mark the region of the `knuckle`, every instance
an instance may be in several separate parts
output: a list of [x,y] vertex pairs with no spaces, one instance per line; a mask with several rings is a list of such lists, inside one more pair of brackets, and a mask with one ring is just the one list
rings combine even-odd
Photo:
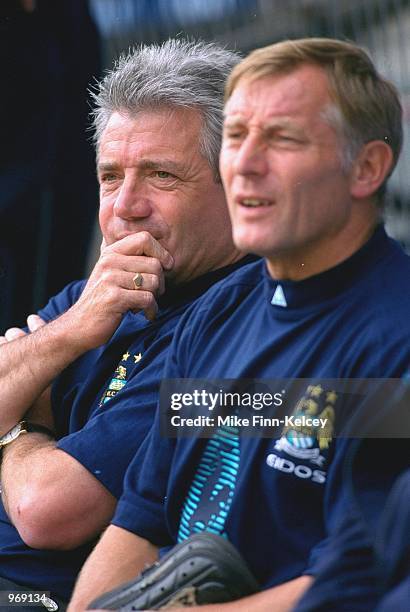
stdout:
[[116,301],[118,297],[118,293],[117,288],[113,286],[109,286],[106,290],[104,294],[105,297],[108,302]]
[[[112,262],[111,264],[112,257],[111,253],[106,250],[100,257],[98,263],[98,267],[104,270],[108,269],[112,267]],[[108,246],[107,249],[109,248]]]
[[113,270],[110,268],[108,268],[103,270],[100,277],[100,282],[105,285],[112,285],[114,282],[115,275]]
[[142,303],[143,307],[146,308],[152,307],[155,303],[155,301],[154,297],[152,293],[148,291],[143,291],[145,292],[141,293]]
[[151,241],[151,236],[148,231],[144,230],[138,233],[141,241],[145,244],[146,244]]
[[162,266],[159,260],[154,258],[152,260],[153,270],[153,274],[157,276],[163,275],[162,274]]
[[157,291],[159,289],[160,285],[160,281],[158,277],[159,276],[153,275],[152,278],[152,285],[153,291]]

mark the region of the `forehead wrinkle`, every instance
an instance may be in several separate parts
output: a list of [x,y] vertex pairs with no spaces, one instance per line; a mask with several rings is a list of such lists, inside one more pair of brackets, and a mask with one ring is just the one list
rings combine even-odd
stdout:
[[[267,75],[256,79],[245,79],[236,86],[226,103],[224,116],[237,114],[247,116],[249,112],[269,112],[269,107],[273,104],[275,108],[275,113],[281,114],[283,109],[286,114],[299,113],[306,105],[310,105],[313,96],[321,98],[321,102],[330,102],[331,98],[327,76],[320,67],[305,65],[287,73]],[[315,78],[312,88],[312,71]],[[284,82],[287,82],[287,87],[283,88]],[[249,98],[252,103],[249,105]]]

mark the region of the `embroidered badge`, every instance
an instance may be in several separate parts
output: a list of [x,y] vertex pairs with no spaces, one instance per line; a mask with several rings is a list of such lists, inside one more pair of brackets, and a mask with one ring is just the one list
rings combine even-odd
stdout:
[[[289,423],[283,429],[281,438],[275,444],[275,449],[284,451],[288,454],[301,459],[307,459],[318,465],[323,465],[324,459],[320,453],[329,447],[332,440],[335,416],[334,409],[338,396],[333,390],[325,391],[321,385],[309,385],[301,399],[297,403]],[[314,421],[320,424],[311,425],[312,420],[305,417],[316,417]]]
[[[106,403],[120,391],[125,385],[127,381],[128,372],[127,371],[127,367],[122,364],[126,363],[131,356],[131,355],[128,351],[122,355],[122,359],[120,363],[116,369],[114,375],[109,384],[108,388],[105,390],[99,403],[100,407]],[[135,365],[142,359],[142,354],[141,352],[133,356]]]
[[332,440],[334,427],[335,413],[334,408],[338,396],[333,390],[327,391],[320,385],[309,385],[303,395],[297,403],[292,415],[286,418],[287,423],[283,429],[281,437],[274,444],[274,452],[270,452],[266,458],[266,465],[273,469],[287,474],[291,474],[299,479],[307,480],[323,486],[326,481],[327,473],[324,468],[326,463],[326,452]]

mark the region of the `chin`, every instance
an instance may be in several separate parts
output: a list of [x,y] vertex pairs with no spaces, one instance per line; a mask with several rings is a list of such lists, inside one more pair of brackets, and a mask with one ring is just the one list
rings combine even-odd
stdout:
[[263,256],[267,250],[268,239],[260,235],[256,236],[252,236],[252,232],[248,232],[244,231],[237,232],[233,231],[233,240],[236,248],[242,252],[248,253],[252,253]]

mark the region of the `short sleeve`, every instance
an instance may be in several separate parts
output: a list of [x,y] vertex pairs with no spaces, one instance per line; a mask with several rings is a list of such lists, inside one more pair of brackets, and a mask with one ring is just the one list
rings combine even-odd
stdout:
[[97,409],[80,429],[58,440],[58,447],[77,459],[88,470],[118,499],[122,493],[124,476],[129,464],[152,426],[157,406],[159,382],[164,365],[166,351],[162,351],[141,370],[129,380],[121,392]]
[[160,547],[169,545],[173,543],[168,531],[165,512],[165,508],[168,484],[175,446],[175,440],[160,438],[160,421],[157,414],[154,425],[149,434],[132,461],[127,472],[124,485],[124,492],[119,502],[112,523],[134,533]]
[[[124,528],[148,540],[158,546],[166,546],[173,543],[167,524],[165,508],[167,500],[167,491],[170,486],[172,467],[176,445],[175,439],[162,437],[160,423],[161,419],[160,407],[157,407],[154,423],[152,429],[132,461],[127,471],[124,484],[124,492],[119,502],[112,523],[117,526]],[[182,318],[176,329],[173,341],[168,352],[163,377],[165,379],[182,378],[184,374],[183,367],[180,361],[181,351],[190,329],[188,311]]]

